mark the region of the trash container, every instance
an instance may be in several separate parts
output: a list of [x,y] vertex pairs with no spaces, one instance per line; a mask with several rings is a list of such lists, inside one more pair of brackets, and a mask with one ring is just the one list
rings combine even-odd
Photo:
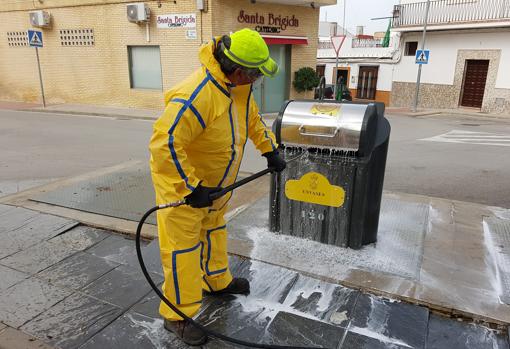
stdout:
[[348,102],[296,100],[285,103],[273,125],[273,129],[287,164],[286,171],[272,175],[270,202],[270,229],[274,232],[311,239],[323,243],[358,249],[362,246],[376,241],[390,129],[389,123],[384,116],[384,103],[371,103],[365,104]]

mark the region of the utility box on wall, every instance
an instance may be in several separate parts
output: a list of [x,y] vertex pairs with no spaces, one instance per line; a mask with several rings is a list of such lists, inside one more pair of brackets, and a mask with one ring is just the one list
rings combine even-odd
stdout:
[[29,12],[30,22],[33,27],[37,27],[42,28],[49,27],[51,24],[51,18],[50,14],[46,11],[40,10],[37,11]]
[[127,17],[130,22],[138,23],[142,22],[146,22],[150,20],[150,9],[148,5],[144,3],[140,2],[141,3],[136,3],[128,4],[127,7]]

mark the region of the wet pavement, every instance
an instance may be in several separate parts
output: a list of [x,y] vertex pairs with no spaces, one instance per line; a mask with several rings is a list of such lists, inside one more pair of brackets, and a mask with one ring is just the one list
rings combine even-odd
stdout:
[[[0,343],[17,329],[42,341],[55,348],[138,348],[188,348],[164,329],[157,311],[158,301],[145,281],[136,260],[133,240],[109,232],[80,225],[73,221],[20,208],[0,204],[0,238],[10,243],[0,244]],[[335,284],[316,279],[282,267],[231,255],[230,266],[234,275],[248,278],[252,284],[250,296],[205,297],[201,311],[196,318],[210,329],[245,340],[294,346],[313,346],[329,348],[477,348],[508,349],[509,345],[506,331],[497,332],[479,324],[460,321],[432,314],[427,308],[371,295]],[[156,240],[143,246],[144,254],[155,281],[160,284],[162,280],[158,246]],[[241,348],[212,338],[203,348]]]

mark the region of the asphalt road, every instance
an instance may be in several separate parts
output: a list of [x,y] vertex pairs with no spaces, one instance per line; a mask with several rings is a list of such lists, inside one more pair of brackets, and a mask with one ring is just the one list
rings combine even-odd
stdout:
[[[475,119],[456,115],[442,116],[417,118],[401,116],[389,116],[392,130],[385,182],[385,190],[433,196],[510,208],[510,120]],[[0,196],[12,193],[60,178],[73,176],[130,160],[148,160],[147,146],[151,131],[151,121],[133,120],[0,110]],[[243,164],[243,170],[255,171],[264,167],[264,159],[259,156],[254,148],[249,146]],[[451,132],[456,131],[435,141],[421,140]]]

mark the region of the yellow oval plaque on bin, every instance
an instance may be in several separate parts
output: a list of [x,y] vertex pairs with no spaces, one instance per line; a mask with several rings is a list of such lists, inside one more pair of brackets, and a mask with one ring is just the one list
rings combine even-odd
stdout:
[[313,172],[309,172],[304,175],[298,180],[288,180],[285,184],[285,194],[288,199],[327,206],[335,207],[339,207],[343,205],[345,198],[345,193],[344,189],[338,186],[332,185],[326,177],[319,173]]

